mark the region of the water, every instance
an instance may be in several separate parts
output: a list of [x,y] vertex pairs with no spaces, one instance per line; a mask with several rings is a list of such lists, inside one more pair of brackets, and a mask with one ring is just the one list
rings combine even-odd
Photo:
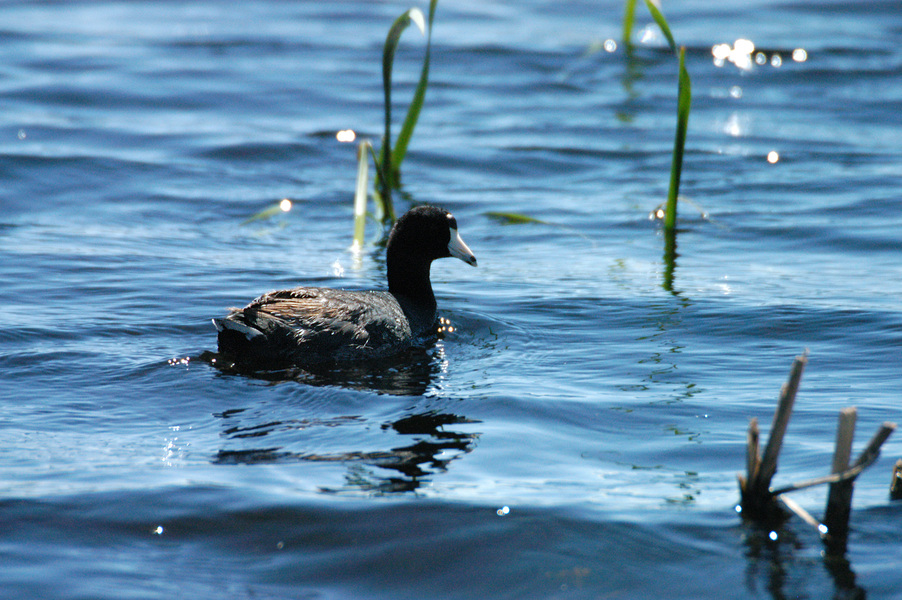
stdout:
[[[899,420],[902,266],[900,175],[902,17],[896,3],[672,2],[664,7],[678,42],[687,46],[694,96],[681,191],[703,211],[682,203],[673,291],[665,290],[660,227],[646,217],[666,195],[675,113],[675,61],[653,34],[629,62],[622,50],[589,52],[594,44],[619,37],[621,2],[440,3],[436,17],[431,87],[404,169],[403,209],[412,201],[436,202],[452,210],[480,268],[443,260],[432,268],[440,309],[456,328],[435,346],[414,351],[377,372],[361,369],[282,380],[228,375],[197,358],[216,347],[211,319],[267,290],[300,284],[368,288],[384,284],[382,250],[370,244],[357,259],[349,252],[355,147],[334,139],[341,128],[377,139],[381,128],[381,45],[390,22],[410,5],[397,3],[9,2],[0,7],[0,174],[0,271],[3,325],[0,329],[0,587],[7,598],[360,598],[821,598],[856,587],[870,598],[895,598],[900,587],[897,506],[886,497],[892,461],[902,455],[902,438],[889,438],[882,457],[856,484],[847,566],[824,562],[816,532],[794,519],[769,542],[733,513],[749,417],[767,423],[793,357],[808,347],[810,357],[775,484],[823,475],[829,466],[837,413],[844,405],[859,407],[856,452],[881,422]],[[394,72],[401,104],[418,77],[423,42],[412,29],[403,36]],[[750,69],[714,64],[713,45],[752,39],[767,63]],[[545,223],[502,226],[487,212],[522,212]],[[820,516],[825,492],[818,488],[795,495],[800,504]],[[270,219],[242,223],[286,197],[293,210]]]

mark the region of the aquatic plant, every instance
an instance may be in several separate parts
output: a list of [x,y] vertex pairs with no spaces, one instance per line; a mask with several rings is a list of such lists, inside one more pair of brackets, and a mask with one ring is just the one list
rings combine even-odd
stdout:
[[[384,133],[378,156],[369,141],[361,141],[358,146],[357,157],[358,166],[354,200],[354,225],[353,248],[361,248],[364,242],[367,198],[368,170],[369,156],[373,158],[375,169],[373,196],[375,208],[375,218],[383,224],[393,223],[396,218],[392,200],[392,189],[400,186],[400,167],[406,155],[407,149],[425,100],[431,57],[431,37],[433,20],[438,0],[430,0],[428,21],[419,9],[414,7],[401,14],[393,23],[388,32],[383,50]],[[392,126],[391,81],[395,54],[403,32],[412,22],[427,39],[426,50],[419,80],[393,149],[391,133]]]
[[242,221],[241,225],[246,225],[257,221],[269,219],[281,213],[288,212],[292,209],[292,203],[290,199],[284,198],[264,209]]
[[537,224],[545,224],[544,221],[519,213],[504,212],[491,211],[485,213],[485,215],[503,225]]
[[362,140],[358,146],[357,157],[358,167],[355,190],[354,201],[354,225],[353,248],[358,249],[362,247],[365,235],[366,210],[367,202],[367,193],[369,154],[372,153],[372,144],[367,140]]
[[676,52],[676,44],[667,22],[657,5],[651,0],[645,0],[646,5],[653,18],[665,36],[672,51]]
[[[384,134],[376,166],[375,194],[377,205],[381,205],[383,216],[382,221],[394,221],[395,216],[391,199],[391,190],[400,186],[400,169],[425,99],[431,58],[431,37],[433,20],[438,0],[430,0],[428,21],[424,19],[423,13],[417,8],[412,8],[406,11],[395,20],[388,33],[383,51],[384,125]],[[419,80],[393,149],[391,135],[391,80],[395,53],[402,33],[413,22],[427,39],[426,50]]]
[[[663,217],[664,232],[671,233],[675,231],[677,205],[686,135],[691,104],[691,81],[685,66],[685,47],[679,48],[677,122],[672,159],[669,190]],[[645,0],[646,7],[667,40],[671,50],[677,53],[677,47],[668,23],[662,12],[653,0]],[[635,16],[635,0],[627,0],[625,6],[623,35],[625,45],[629,47]],[[675,243],[671,240],[669,246],[675,249]]]
[[684,150],[691,104],[691,82],[685,66],[685,47],[681,47],[679,53],[679,63],[677,121],[671,169],[670,183],[664,218],[664,227],[666,231],[674,231],[676,222],[677,202],[679,191]]
[[[625,47],[629,50],[632,45],[632,32],[635,22],[635,12],[636,0],[626,0],[625,4],[624,13],[622,39]],[[672,51],[676,52],[676,45],[668,24],[654,0],[645,0],[645,4],[653,18],[665,36]]]
[[[676,218],[683,159],[691,102],[691,81],[685,65],[685,47],[680,47],[678,53],[678,87],[677,120],[668,193],[663,212],[659,206],[653,213],[653,217],[663,218],[663,230],[665,243],[664,258],[665,267],[663,287],[672,292],[676,255]],[[677,52],[677,46],[667,21],[654,0],[645,0],[645,4],[654,20],[666,38],[671,51]],[[628,59],[631,55],[631,34],[635,18],[635,0],[626,0],[623,29],[623,39]]]
[[622,40],[624,45],[628,50],[631,46],[632,31],[634,27],[636,0],[626,0],[624,12],[623,27]]

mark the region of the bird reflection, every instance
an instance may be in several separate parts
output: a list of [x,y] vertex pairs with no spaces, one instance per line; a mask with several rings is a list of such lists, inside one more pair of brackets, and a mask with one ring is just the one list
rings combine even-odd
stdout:
[[[250,464],[306,462],[338,462],[347,464],[346,485],[340,488],[319,487],[322,492],[337,493],[348,491],[362,491],[374,493],[393,493],[414,491],[434,475],[446,471],[450,463],[473,450],[480,434],[447,430],[447,426],[479,422],[451,413],[428,412],[420,414],[412,414],[381,426],[383,430],[391,430],[401,436],[409,436],[410,443],[383,450],[328,452],[309,452],[288,450],[278,446],[262,446],[257,448],[237,450],[220,450],[213,459],[213,464]],[[316,419],[254,423],[229,427],[224,432],[225,437],[232,440],[259,439],[262,443],[268,435],[282,431],[365,423],[364,419],[352,416],[327,419]],[[216,415],[227,421],[239,417],[243,411],[239,409]]]
[[[446,471],[450,463],[473,450],[480,434],[451,430],[452,426],[479,422],[459,415],[436,410],[409,413],[401,418],[381,425],[381,430],[389,435],[388,449],[322,451],[323,437],[335,428],[355,427],[361,434],[362,443],[373,444],[371,423],[365,415],[356,415],[274,418],[271,409],[263,413],[250,409],[236,408],[215,414],[223,423],[222,436],[232,448],[220,449],[212,459],[213,464],[228,465],[241,464],[342,463],[346,468],[345,485],[338,488],[319,487],[325,493],[353,492],[394,493],[414,491],[433,476]],[[397,396],[434,396],[447,372],[448,364],[444,351],[443,338],[456,330],[448,320],[440,319],[434,341],[427,346],[414,346],[398,355],[374,361],[307,366],[271,371],[248,371],[212,352],[205,352],[196,358],[209,364],[226,376],[246,377],[274,383],[298,382],[308,386],[336,388]],[[304,437],[312,435],[318,440],[316,450],[303,450]],[[346,449],[350,437],[344,432],[331,438]],[[345,392],[336,389],[337,397]]]

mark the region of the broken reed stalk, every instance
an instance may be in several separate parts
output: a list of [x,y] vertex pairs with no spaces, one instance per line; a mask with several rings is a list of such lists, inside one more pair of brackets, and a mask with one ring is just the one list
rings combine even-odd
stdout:
[[865,467],[874,462],[879,456],[879,452],[882,445],[895,430],[897,426],[894,422],[884,422],[869,442],[866,447],[853,464],[853,467]]
[[[846,548],[848,535],[848,524],[851,511],[851,503],[854,487],[854,477],[846,480],[830,483],[824,521],[827,530],[824,536],[824,541],[827,546],[828,554],[844,556]],[[843,409],[840,413],[831,472],[835,474],[848,470],[857,415],[857,410],[853,407]]]
[[[777,468],[777,461],[807,358],[807,352],[795,359],[787,382],[783,387],[763,457],[759,453],[760,436],[757,417],[751,420],[747,437],[746,476],[739,475],[741,494],[740,511],[743,517],[770,525],[784,520],[787,515],[779,504],[820,530],[826,549],[826,555],[832,560],[842,558],[846,552],[854,482],[858,475],[878,458],[881,446],[896,428],[894,423],[884,422],[855,461],[850,464],[851,452],[857,413],[854,407],[843,409],[840,413],[831,471],[831,475],[793,484],[773,491],[769,486]],[[821,484],[830,484],[823,526],[801,506],[784,494]],[[902,497],[902,459],[896,463],[893,478],[893,498]]]
[[[848,524],[851,508],[854,481],[857,474],[845,480],[831,485],[824,521],[827,530],[824,536],[824,542],[829,556],[835,557],[844,555],[846,550],[848,535]],[[896,423],[884,422],[852,465],[852,469],[858,469],[862,470],[874,462],[879,455],[880,448],[896,427]],[[837,448],[837,455],[841,451]]]
[[758,478],[758,482],[768,487],[777,469],[777,461],[792,412],[796,396],[804,369],[807,364],[807,353],[795,358],[790,373],[787,383],[782,386],[778,407],[775,413],[770,434],[761,462]]
[[[770,492],[775,496],[815,486],[827,484],[836,484],[853,481],[859,475],[879,457],[879,448],[896,428],[895,423],[885,422],[869,443],[866,448],[852,466],[840,472],[836,472],[830,475],[794,483]],[[896,467],[902,475],[902,459],[896,462]]]
[[740,477],[742,515],[747,518],[768,521],[782,519],[783,513],[775,500],[775,495],[770,489],[770,484],[777,470],[777,460],[791,415],[802,374],[807,363],[807,352],[794,360],[787,383],[782,387],[779,401],[763,456],[759,456],[759,442],[758,421],[754,417],[750,423],[747,446],[747,473],[745,478]]

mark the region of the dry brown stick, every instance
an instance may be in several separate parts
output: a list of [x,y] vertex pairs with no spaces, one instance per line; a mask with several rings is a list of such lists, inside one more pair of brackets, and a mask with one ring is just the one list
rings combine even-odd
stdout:
[[776,495],[775,498],[786,506],[786,508],[804,520],[805,522],[819,530],[820,530],[821,524],[806,510],[800,505],[788,496],[782,495]]
[[[824,518],[826,529],[825,541],[829,552],[834,555],[841,555],[845,553],[854,484],[854,477],[830,484]],[[839,421],[832,465],[832,473],[836,474],[848,470],[855,425],[857,417],[857,410],[853,407],[842,409],[839,417]]]
[[781,393],[769,436],[753,486],[759,493],[763,493],[769,489],[770,483],[777,469],[777,460],[789,422],[804,367],[807,363],[807,350],[803,355],[796,357],[793,363],[788,381],[781,389]]
[[857,418],[857,409],[854,407],[849,407],[841,410],[839,418],[831,473],[840,473],[848,469],[851,458],[851,449],[854,435],[854,431]]
[[757,417],[753,417],[750,422],[747,437],[747,466],[746,477],[748,482],[752,482],[756,480],[761,461],[759,443],[760,437]]
[[757,419],[751,419],[747,438],[746,477],[739,476],[741,495],[740,507],[745,518],[763,521],[782,520],[786,516],[777,504],[770,490],[770,483],[777,469],[777,460],[788,425],[804,367],[807,362],[807,351],[794,360],[787,383],[782,388],[777,408],[775,412],[767,444],[764,450],[764,457],[760,456],[760,442]]
[[[879,448],[896,427],[894,423],[885,423],[856,461],[853,466],[841,472],[821,477],[794,483],[771,491],[775,495],[783,494],[819,485],[838,483],[856,478],[859,474],[876,461],[879,456]],[[897,463],[902,471],[902,458]],[[871,447],[876,443],[876,451]]]
[[876,457],[872,460],[850,468],[842,472],[793,483],[777,489],[771,490],[771,493],[775,495],[784,494],[820,485],[840,483],[846,481],[856,478],[863,471],[875,461]]
[[856,460],[853,466],[857,466],[866,463],[872,463],[879,455],[880,448],[897,427],[896,423],[888,422],[884,422],[869,442],[865,448]]

